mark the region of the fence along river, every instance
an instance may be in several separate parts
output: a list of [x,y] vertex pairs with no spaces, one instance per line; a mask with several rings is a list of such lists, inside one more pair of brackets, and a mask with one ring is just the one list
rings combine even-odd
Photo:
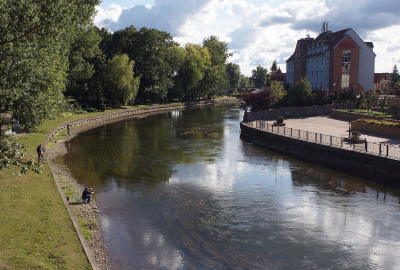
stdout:
[[239,124],[244,115],[236,106],[223,105],[165,112],[140,119],[128,119],[106,125],[80,134],[67,145],[69,152],[62,160],[81,183],[99,190],[94,196],[100,209],[101,226],[111,260],[114,269],[395,269],[400,269],[400,211],[399,190],[387,188],[355,177],[271,152],[240,140]]

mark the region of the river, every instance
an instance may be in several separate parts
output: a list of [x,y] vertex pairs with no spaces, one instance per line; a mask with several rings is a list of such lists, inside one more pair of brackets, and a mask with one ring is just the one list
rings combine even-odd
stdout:
[[160,113],[137,119],[130,119],[113,123],[79,134],[67,144],[69,152],[62,159],[80,183],[94,188],[96,202],[100,209],[100,222],[113,269],[386,269],[400,269],[400,191],[369,182],[362,179],[298,160],[263,149],[241,140],[239,126],[243,113],[234,105],[219,105]]

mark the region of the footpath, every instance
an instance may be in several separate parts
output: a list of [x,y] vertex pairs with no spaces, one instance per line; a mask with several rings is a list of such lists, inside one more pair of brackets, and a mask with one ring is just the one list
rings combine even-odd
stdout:
[[[286,125],[285,127],[290,128],[329,135],[345,138],[349,136],[349,122],[340,119],[336,119],[331,117],[327,115],[322,115],[318,116],[310,116],[294,118],[287,119],[283,120]],[[396,138],[388,136],[376,135],[368,133],[362,133],[361,138],[365,139],[369,142],[382,143],[394,145],[400,145],[400,138]],[[272,125],[276,120],[266,120],[264,122]]]

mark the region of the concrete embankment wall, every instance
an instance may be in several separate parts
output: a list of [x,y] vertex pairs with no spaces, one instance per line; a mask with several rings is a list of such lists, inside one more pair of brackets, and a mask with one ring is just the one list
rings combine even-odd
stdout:
[[400,188],[400,161],[354,151],[317,144],[263,131],[258,129],[247,126],[241,123],[241,138],[244,140],[280,153],[295,157],[304,160],[315,163],[348,173],[382,184],[398,188]]

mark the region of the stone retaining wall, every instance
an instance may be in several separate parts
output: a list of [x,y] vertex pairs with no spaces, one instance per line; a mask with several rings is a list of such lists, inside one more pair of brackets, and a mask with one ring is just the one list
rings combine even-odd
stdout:
[[284,107],[277,109],[272,109],[263,111],[251,112],[247,112],[244,117],[245,117],[244,121],[265,120],[277,119],[279,116],[283,116],[285,118],[292,118],[304,116],[321,115],[326,114],[330,114],[331,110],[338,109],[350,109],[350,103],[346,103],[344,104],[335,104],[319,105],[300,107]]
[[241,138],[255,144],[283,154],[292,156],[299,159],[319,164],[341,171],[362,177],[378,183],[398,188],[400,188],[400,161],[350,150],[341,148],[337,148],[305,141],[292,138],[264,131],[251,127],[245,125],[241,122]]

